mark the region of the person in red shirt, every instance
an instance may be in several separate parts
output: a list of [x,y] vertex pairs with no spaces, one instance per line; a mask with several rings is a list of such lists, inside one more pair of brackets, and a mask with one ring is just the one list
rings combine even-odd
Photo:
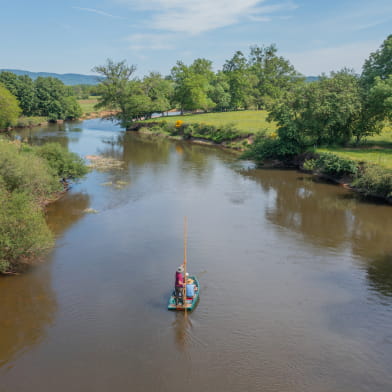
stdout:
[[184,270],[182,265],[177,268],[175,276],[175,292],[176,304],[178,304],[180,300],[183,304],[183,296],[184,280],[184,276],[183,274]]

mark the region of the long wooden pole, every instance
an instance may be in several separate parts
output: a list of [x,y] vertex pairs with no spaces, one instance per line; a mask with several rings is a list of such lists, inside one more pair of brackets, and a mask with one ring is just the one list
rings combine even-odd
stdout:
[[184,259],[183,263],[184,269],[184,277],[183,296],[183,301],[185,310],[187,309],[186,296],[186,286],[187,278],[186,274],[187,268],[187,218],[185,215],[184,220]]

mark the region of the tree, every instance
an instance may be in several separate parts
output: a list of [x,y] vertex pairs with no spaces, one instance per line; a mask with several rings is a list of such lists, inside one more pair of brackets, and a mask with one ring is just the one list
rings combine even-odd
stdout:
[[280,97],[285,90],[289,89],[292,85],[303,81],[304,80],[291,64],[281,56],[277,56],[277,47],[273,44],[266,47],[253,46],[250,50],[250,54],[248,64],[250,72],[256,77],[253,88],[253,94],[257,108],[264,107],[268,107],[272,102]]
[[237,51],[230,60],[226,61],[223,67],[223,72],[226,76],[229,85],[230,101],[230,108],[235,109],[246,108],[250,106],[252,102],[252,93],[251,95],[252,85],[248,65],[245,57],[241,51]]
[[316,82],[295,86],[295,88],[285,93],[283,97],[274,104],[270,113],[270,119],[277,121],[279,128],[278,132],[279,136],[288,136],[295,139],[300,145],[307,146],[315,145],[346,144],[353,136],[360,137],[366,134],[370,134],[378,129],[370,122],[364,123],[363,112],[363,104],[360,86],[358,77],[351,71],[345,69],[339,72],[331,73],[330,77],[323,76]]
[[392,35],[389,35],[377,51],[370,54],[369,58],[365,61],[360,79],[362,88],[363,102],[363,124],[367,126],[369,124],[380,131],[382,130],[384,120],[392,121]]
[[35,86],[37,101],[37,107],[36,114],[42,116],[47,116],[50,120],[55,121],[59,119],[70,119],[79,117],[82,112],[80,106],[73,95],[72,89],[64,85],[59,79],[51,77],[38,77],[35,81]]
[[16,97],[6,88],[0,83],[0,129],[3,129],[13,125],[17,120],[21,113],[21,110],[18,104]]
[[228,82],[227,77],[223,72],[218,72],[212,83],[212,87],[209,94],[210,97],[215,104],[215,109],[221,111],[226,110],[230,108],[230,103],[231,99],[230,92],[230,86]]
[[137,67],[133,65],[128,66],[125,60],[115,63],[112,59],[107,59],[106,64],[101,66],[96,66],[91,70],[101,75],[99,87],[98,85],[100,96],[97,108],[109,108],[119,110],[124,113],[129,92],[130,87],[129,82]]
[[165,79],[158,73],[151,72],[148,76],[144,77],[143,82],[143,89],[146,95],[150,100],[150,112],[148,115],[150,118],[152,113],[161,113],[170,110],[171,106],[171,100],[173,92],[173,82],[167,79]]
[[361,75],[361,79],[362,85],[369,90],[375,81],[378,76],[381,80],[386,80],[392,73],[392,34],[385,39],[380,48],[376,51],[370,54],[369,58],[365,62],[363,66],[363,70]]
[[11,72],[7,71],[0,72],[0,81],[11,93],[17,97],[20,106],[22,110],[23,115],[30,116],[34,115],[36,111],[37,104],[36,99],[35,89],[33,80],[27,75],[17,75]]
[[202,109],[207,111],[211,109],[215,106],[214,102],[210,99],[209,94],[212,87],[211,83],[214,77],[214,74],[212,70],[212,62],[205,59],[196,59],[190,66],[186,66],[183,62],[179,61],[177,63],[171,70],[171,76],[174,83],[173,101],[179,105],[182,113],[185,110],[193,110]]

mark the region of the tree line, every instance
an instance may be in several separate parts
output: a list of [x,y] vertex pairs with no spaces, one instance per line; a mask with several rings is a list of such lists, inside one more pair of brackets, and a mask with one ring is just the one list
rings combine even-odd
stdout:
[[241,51],[237,51],[232,58],[226,61],[221,70],[214,72],[212,61],[201,58],[194,60],[192,64],[188,65],[178,60],[171,70],[170,75],[164,76],[153,72],[141,79],[134,77],[136,65],[127,65],[125,61],[118,62],[108,59],[105,64],[92,69],[102,77],[97,94],[101,97],[98,107],[108,107],[119,110],[119,117],[126,127],[133,121],[142,118],[149,118],[154,113],[162,113],[174,108],[178,108],[181,112],[201,110],[206,111],[222,111],[254,108],[258,109],[267,107],[271,100],[280,97],[282,92],[305,80],[287,60],[277,54],[277,49],[275,45],[265,47],[254,46],[250,48],[249,56],[245,56]]
[[66,86],[58,79],[53,77],[38,77],[34,82],[28,75],[17,75],[11,72],[5,71],[0,73],[0,129],[13,125],[13,124],[20,115],[27,116],[41,116],[46,117],[51,121],[79,118],[82,114],[82,110],[76,99],[75,91],[72,87]]
[[280,155],[295,154],[309,146],[316,145],[344,144],[353,139],[358,142],[363,138],[381,131],[385,120],[392,120],[392,35],[389,35],[376,52],[372,53],[364,63],[362,72],[359,76],[352,70],[346,68],[328,75],[322,75],[315,81],[309,82],[292,66],[288,60],[278,55],[276,46],[253,46],[246,57],[240,50],[224,63],[222,69],[214,72],[212,61],[202,58],[196,59],[189,66],[180,60],[173,66],[169,75],[164,77],[158,73],[151,73],[142,79],[134,77],[136,65],[129,65],[124,61],[118,62],[108,59],[105,65],[98,66],[92,69],[102,77],[101,82],[97,87],[97,92],[100,97],[98,107],[109,107],[119,111],[118,117],[126,128],[135,120],[149,118],[154,113],[162,113],[174,108],[184,111],[223,111],[243,109],[265,109],[269,111],[269,119],[278,123],[278,139],[268,142],[272,155]]

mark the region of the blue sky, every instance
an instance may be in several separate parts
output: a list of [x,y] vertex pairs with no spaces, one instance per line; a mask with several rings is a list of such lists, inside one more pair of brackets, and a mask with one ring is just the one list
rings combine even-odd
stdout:
[[311,0],[152,0],[16,0],[12,1],[0,0],[0,68],[9,68],[62,73],[68,72],[90,74],[93,67],[104,63],[107,57],[117,61],[124,59],[129,63],[137,65],[138,75],[142,76],[153,70],[167,74],[178,59],[188,64],[200,57],[212,60],[216,70],[239,49],[247,54],[251,45],[268,45],[275,42],[279,54],[290,60],[298,71],[306,75],[317,75],[347,66],[360,72],[363,62],[371,52],[377,50],[382,42],[392,31],[392,0],[386,0]]

